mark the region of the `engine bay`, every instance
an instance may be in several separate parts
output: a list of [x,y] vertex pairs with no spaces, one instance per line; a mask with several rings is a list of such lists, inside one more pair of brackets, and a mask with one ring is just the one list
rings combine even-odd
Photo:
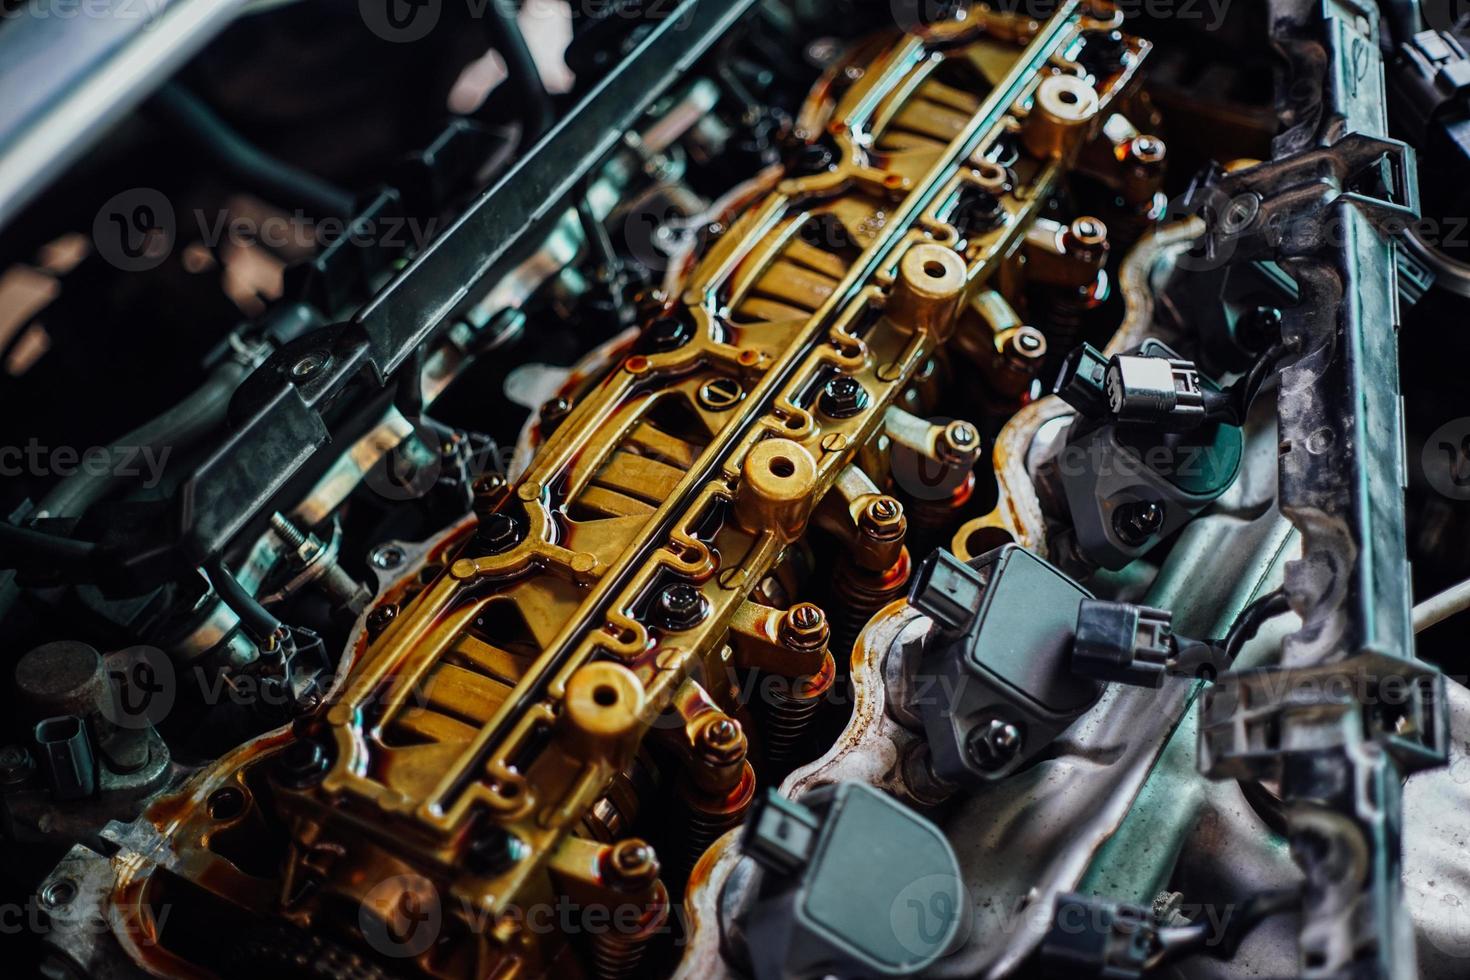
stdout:
[[130,15],[111,3],[68,24],[45,2],[0,18],[0,78],[34,80],[0,131],[0,339],[4,344],[0,622],[7,649],[0,742],[0,928],[18,976],[131,978],[1136,977],[1460,978],[1470,955],[1470,709],[1454,615],[1470,605],[1470,428],[1457,371],[1470,292],[1462,175],[1470,171],[1470,24],[1449,5],[1349,0],[1189,3],[729,0],[205,4],[176,0]]

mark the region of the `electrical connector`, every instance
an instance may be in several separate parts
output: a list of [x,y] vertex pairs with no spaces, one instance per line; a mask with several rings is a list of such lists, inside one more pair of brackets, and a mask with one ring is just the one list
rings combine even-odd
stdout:
[[1089,599],[1083,601],[1079,609],[1072,656],[1072,670],[1094,679],[1158,689],[1169,674],[1170,662],[1175,653],[1170,613],[1163,610],[1104,600]]
[[1109,362],[1105,377],[1105,389],[1110,413],[1121,423],[1146,425],[1170,431],[1186,431],[1197,427],[1208,420],[1205,391],[1197,367],[1190,361],[1138,355],[1116,355]]

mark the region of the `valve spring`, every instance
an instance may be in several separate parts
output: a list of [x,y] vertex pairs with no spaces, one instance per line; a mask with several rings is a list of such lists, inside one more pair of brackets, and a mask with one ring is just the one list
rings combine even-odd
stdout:
[[681,831],[687,844],[678,872],[678,881],[687,881],[695,866],[707,850],[722,836],[743,822],[755,795],[755,773],[747,761],[740,783],[727,798],[709,802],[686,797],[687,824]]
[[656,897],[647,910],[636,931],[627,934],[610,928],[596,934],[593,939],[594,974],[600,980],[627,980],[640,974],[640,966],[651,943],[660,933],[669,916],[669,901],[665,886],[661,882],[656,885]]
[[951,493],[938,499],[908,499],[905,503],[905,512],[908,520],[907,541],[916,553],[927,554],[937,547],[948,547],[949,540],[948,532],[960,522],[960,513],[972,499],[976,486],[976,479],[973,471],[967,474],[962,484]]
[[1048,361],[1058,362],[1080,344],[1086,337],[1088,325],[1094,311],[1106,301],[1110,293],[1109,280],[1100,274],[1094,282],[1073,290],[1061,290],[1047,296],[1044,326],[1048,350]]
[[905,547],[896,563],[887,571],[875,572],[861,568],[850,562],[838,563],[833,576],[832,587],[839,613],[831,616],[832,636],[832,648],[844,654],[850,652],[856,639],[875,613],[905,594],[911,571],[910,551]]
[[813,676],[791,679],[770,691],[762,732],[765,738],[766,760],[772,768],[784,772],[799,759],[798,754],[806,741],[813,721],[835,679],[835,660],[829,652],[819,672]]

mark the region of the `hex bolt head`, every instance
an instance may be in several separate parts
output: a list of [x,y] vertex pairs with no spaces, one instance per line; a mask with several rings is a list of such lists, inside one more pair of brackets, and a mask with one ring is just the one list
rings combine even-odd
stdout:
[[547,436],[552,435],[572,411],[572,403],[565,398],[557,397],[544,402],[539,411],[539,421],[543,434]]
[[814,143],[801,146],[792,155],[788,172],[794,177],[803,177],[830,172],[836,167],[837,161],[836,153],[829,147],[821,143]]
[[656,319],[646,327],[640,339],[639,348],[650,353],[666,352],[678,349],[688,343],[694,337],[694,330],[686,320],[678,317],[667,316]]
[[966,189],[950,217],[950,222],[963,237],[968,239],[995,229],[1001,224],[1005,216],[1005,211],[998,196],[988,189],[971,187]]
[[783,619],[781,630],[781,638],[787,646],[802,650],[818,649],[828,642],[830,631],[825,613],[821,608],[812,603],[804,602],[791,607]]
[[503,553],[514,547],[521,539],[522,535],[520,522],[510,515],[499,513],[492,513],[484,517],[474,537],[473,546],[474,550],[493,555]]
[[520,839],[504,828],[492,825],[473,838],[467,850],[465,860],[468,867],[477,874],[488,876],[498,875],[513,867],[521,858],[524,849]]
[[981,441],[978,431],[969,422],[955,421],[948,424],[939,442],[940,455],[950,464],[965,466],[973,465],[981,450]]
[[848,375],[839,375],[826,384],[819,400],[819,407],[824,414],[833,419],[845,419],[859,414],[868,404],[870,400],[869,394],[858,380]]
[[1088,72],[1095,75],[1106,75],[1118,70],[1122,65],[1127,48],[1127,44],[1122,32],[1115,29],[1086,31],[1083,35],[1085,43],[1079,61]]
[[1128,547],[1138,547],[1144,544],[1162,528],[1166,514],[1165,508],[1158,501],[1139,501],[1119,506],[1113,516],[1113,526],[1116,534]]
[[860,530],[869,537],[878,540],[890,540],[903,536],[906,530],[906,520],[902,504],[893,497],[882,496],[875,499],[864,509],[859,522]]
[[366,625],[371,634],[377,635],[387,628],[398,615],[398,605],[390,603],[373,609],[368,616]]
[[1166,154],[1166,145],[1161,139],[1152,135],[1140,135],[1132,140],[1129,147],[1129,152],[1133,159],[1139,163],[1150,166],[1155,166],[1163,162]]
[[719,717],[700,728],[696,737],[696,751],[701,758],[712,766],[723,766],[732,764],[743,759],[747,751],[747,742],[740,725],[735,721],[727,717]]
[[667,629],[673,631],[682,631],[692,629],[705,619],[708,611],[705,599],[697,588],[687,583],[676,583],[666,587],[659,595],[655,604],[658,621]]
[[1084,260],[1096,259],[1100,253],[1108,247],[1108,229],[1101,220],[1090,216],[1082,216],[1074,220],[1064,233],[1064,244],[1068,253]]
[[635,891],[649,886],[658,878],[660,866],[654,849],[645,842],[636,838],[630,838],[614,844],[608,852],[603,871],[609,885],[620,891]]
[[295,742],[281,753],[276,764],[275,771],[278,778],[283,784],[296,789],[305,789],[317,783],[324,777],[329,765],[329,757],[323,745],[313,739],[303,738]]
[[1017,757],[1022,747],[1023,741],[1021,730],[1014,724],[995,717],[972,729],[967,741],[967,749],[974,762],[982,768],[991,771],[1002,769]]

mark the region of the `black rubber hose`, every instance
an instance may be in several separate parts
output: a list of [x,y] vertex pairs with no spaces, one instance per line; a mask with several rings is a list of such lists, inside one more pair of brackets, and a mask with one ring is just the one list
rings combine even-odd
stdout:
[[538,68],[518,24],[514,5],[501,0],[490,0],[487,6],[485,21],[489,41],[500,54],[506,65],[509,85],[513,87],[521,102],[522,148],[529,147],[550,129],[555,115],[551,98],[544,85]]
[[348,191],[272,156],[256,146],[235,130],[199,97],[178,82],[168,82],[156,93],[150,103],[163,117],[180,128],[198,148],[224,170],[275,205],[288,208],[301,208],[316,217],[351,217],[355,210],[356,196]]
[[84,565],[96,554],[97,546],[91,542],[77,540],[0,522],[0,567],[24,570],[64,570]]
[[269,641],[282,627],[281,621],[260,604],[234,577],[220,560],[215,560],[206,567],[211,584],[219,597],[239,618],[243,627],[259,642]]
[[[248,367],[232,359],[223,362],[215,368],[206,382],[174,407],[113,441],[111,448],[125,447],[141,451],[146,449],[156,454],[166,450],[174,452],[192,445],[223,423],[231,397],[248,372]],[[76,473],[57,484],[38,505],[38,514],[49,517],[77,517],[129,478],[113,472],[94,474],[81,467]]]

